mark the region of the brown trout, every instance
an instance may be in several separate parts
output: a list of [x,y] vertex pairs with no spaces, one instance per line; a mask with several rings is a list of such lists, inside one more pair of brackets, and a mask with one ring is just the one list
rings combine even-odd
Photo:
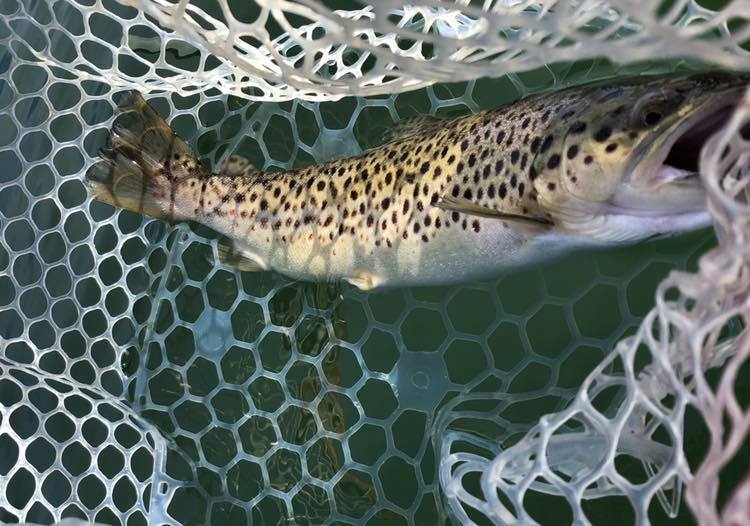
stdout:
[[110,145],[86,174],[95,199],[169,221],[193,220],[209,226],[233,241],[224,256],[243,270],[274,270],[302,280],[345,280],[364,290],[383,286],[438,284],[480,278],[579,248],[629,243],[704,227],[710,223],[705,194],[698,173],[699,152],[705,140],[725,122],[749,80],[747,76],[707,73],[698,75],[644,77],[606,84],[585,85],[535,96],[492,110],[452,120],[424,119],[404,125],[401,137],[356,156],[283,172],[261,172],[236,155],[229,158],[215,174],[199,163],[190,146],[134,91],[125,94],[111,132]]

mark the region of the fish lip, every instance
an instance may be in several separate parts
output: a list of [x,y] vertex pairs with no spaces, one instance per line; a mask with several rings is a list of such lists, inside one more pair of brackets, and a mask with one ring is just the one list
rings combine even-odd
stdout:
[[[672,168],[665,163],[672,149],[679,140],[686,135],[689,130],[697,126],[704,120],[716,112],[726,109],[730,117],[747,88],[747,83],[718,92],[715,96],[705,102],[696,109],[693,114],[674,124],[663,132],[641,147],[647,151],[662,138],[662,142],[651,155],[647,155],[642,159],[633,161],[634,165],[628,173],[632,174],[630,178],[631,183],[635,186],[653,190],[668,184],[673,185],[677,184],[690,187],[702,187],[702,183],[699,177],[699,171],[689,172],[684,170],[681,178],[677,173],[672,173],[673,177],[665,177],[665,168]],[[701,149],[717,130],[715,129],[708,132],[702,144]]]

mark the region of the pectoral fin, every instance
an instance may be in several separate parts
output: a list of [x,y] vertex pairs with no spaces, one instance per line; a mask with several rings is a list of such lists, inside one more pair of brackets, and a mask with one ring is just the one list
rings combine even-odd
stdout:
[[253,272],[267,270],[267,265],[255,255],[248,253],[237,248],[235,244],[226,239],[222,239],[217,243],[217,248],[219,259],[222,263],[236,268],[244,272]]
[[553,226],[553,222],[548,218],[538,215],[526,215],[507,213],[482,206],[473,202],[464,199],[447,196],[439,199],[436,206],[442,209],[458,212],[481,217],[500,220],[509,223],[511,227],[522,232],[532,234],[539,234],[547,231]]

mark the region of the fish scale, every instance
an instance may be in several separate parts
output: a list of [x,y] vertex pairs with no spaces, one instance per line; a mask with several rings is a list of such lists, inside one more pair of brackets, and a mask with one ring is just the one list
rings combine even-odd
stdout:
[[[98,199],[169,220],[197,220],[232,239],[231,255],[243,268],[275,269],[301,279],[321,280],[343,278],[364,289],[387,285],[449,282],[491,274],[550,256],[570,248],[633,236],[628,227],[606,228],[599,226],[606,201],[627,176],[622,168],[633,160],[633,153],[664,131],[663,126],[633,124],[628,108],[670,87],[673,101],[658,99],[664,120],[680,122],[702,107],[696,99],[708,93],[706,77],[668,77],[609,86],[595,85],[536,96],[502,108],[452,120],[421,119],[393,132],[397,139],[357,156],[284,172],[260,172],[239,156],[231,156],[215,175],[200,165],[191,150],[137,93],[127,94],[120,107],[124,121],[113,126],[111,147],[86,175]],[[729,90],[743,84],[733,77],[716,76],[709,84],[714,89]],[[687,228],[675,224],[665,230],[678,231]],[[678,88],[685,88],[692,96],[678,95]],[[635,237],[649,237],[641,231]]]

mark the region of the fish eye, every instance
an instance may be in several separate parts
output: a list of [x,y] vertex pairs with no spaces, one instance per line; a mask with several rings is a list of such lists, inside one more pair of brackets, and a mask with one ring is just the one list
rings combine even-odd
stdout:
[[659,98],[659,99],[650,98],[638,102],[633,110],[631,125],[635,128],[646,128],[655,126],[660,122],[671,112],[673,105],[667,100]]
[[651,126],[655,125],[662,120],[663,114],[656,110],[650,110],[643,115],[643,121],[647,126]]

